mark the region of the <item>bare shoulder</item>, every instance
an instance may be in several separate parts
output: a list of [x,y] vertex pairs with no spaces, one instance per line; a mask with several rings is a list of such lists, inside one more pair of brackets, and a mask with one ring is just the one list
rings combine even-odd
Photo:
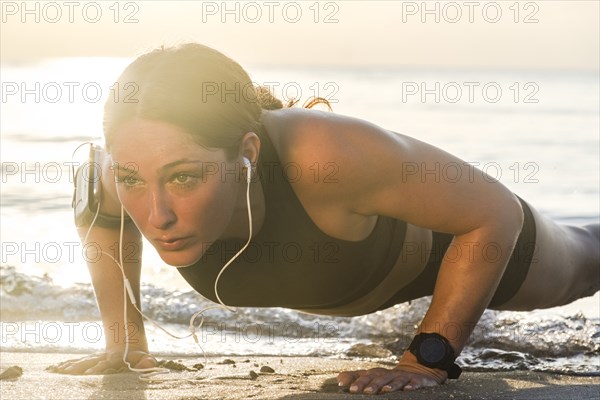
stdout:
[[332,154],[337,154],[341,155],[349,150],[364,151],[364,146],[370,143],[376,145],[381,141],[391,140],[396,142],[401,136],[390,132],[376,125],[361,119],[325,111],[302,109],[283,109],[275,111],[270,111],[265,124],[273,142],[282,157],[300,157],[319,154],[326,156]]
[[393,133],[367,121],[334,113],[315,110],[299,109],[285,109],[272,112],[265,119],[265,126],[282,162],[292,165],[301,175],[294,180],[295,190],[309,193],[323,200],[335,201],[338,205],[345,204],[349,210],[359,212],[355,203],[365,190],[364,182],[377,183],[373,173],[376,166],[393,160],[398,161],[408,138]]
[[[459,158],[439,148],[411,137],[393,132],[361,119],[325,112],[298,109],[294,110],[282,110],[277,114],[272,115],[271,125],[265,125],[283,162],[295,163],[302,172],[302,177],[293,185],[299,195],[323,204],[331,204],[330,210],[339,207],[350,213],[366,216],[385,215],[438,231],[457,233],[470,231],[486,224],[501,224],[519,214],[520,204],[512,192],[498,182]],[[451,170],[453,174],[441,174],[446,169]],[[329,176],[327,168],[332,168]]]

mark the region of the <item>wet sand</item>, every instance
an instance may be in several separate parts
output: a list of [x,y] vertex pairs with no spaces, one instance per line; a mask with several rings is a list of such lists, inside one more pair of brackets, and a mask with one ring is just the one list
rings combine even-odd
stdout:
[[600,377],[580,377],[525,371],[485,373],[465,372],[458,381],[451,381],[440,387],[423,389],[413,392],[403,392],[380,395],[357,395],[346,392],[337,386],[335,379],[338,372],[345,369],[369,368],[378,366],[389,367],[389,363],[365,360],[310,357],[218,357],[206,359],[202,358],[158,358],[166,360],[173,360],[190,368],[199,363],[206,365],[198,371],[173,372],[156,378],[164,381],[148,383],[139,380],[136,373],[123,373],[108,375],[82,376],[62,375],[46,371],[47,366],[72,358],[79,358],[81,354],[20,353],[2,352],[0,356],[0,370],[5,371],[9,366],[18,365],[24,370],[22,376],[9,380],[0,380],[0,399],[111,399],[145,400],[156,399],[177,400],[222,399],[226,400],[241,399],[405,399],[521,399],[525,400],[550,399],[600,399]]

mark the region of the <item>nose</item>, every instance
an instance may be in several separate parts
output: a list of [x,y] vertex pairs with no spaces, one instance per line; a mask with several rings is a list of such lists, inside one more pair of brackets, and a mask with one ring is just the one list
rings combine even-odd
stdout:
[[149,191],[149,197],[150,211],[148,217],[148,222],[155,228],[163,230],[169,228],[176,220],[176,214],[174,213],[167,195],[159,190]]

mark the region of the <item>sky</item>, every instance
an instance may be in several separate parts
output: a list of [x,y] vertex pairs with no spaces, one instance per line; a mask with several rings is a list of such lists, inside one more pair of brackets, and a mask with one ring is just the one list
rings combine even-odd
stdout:
[[1,1],[0,56],[3,63],[52,57],[108,56],[133,57],[155,47],[193,41],[212,46],[244,64],[263,65],[386,66],[445,68],[461,67],[488,68],[598,70],[600,57],[599,0],[579,1],[556,0],[526,1],[268,1]]

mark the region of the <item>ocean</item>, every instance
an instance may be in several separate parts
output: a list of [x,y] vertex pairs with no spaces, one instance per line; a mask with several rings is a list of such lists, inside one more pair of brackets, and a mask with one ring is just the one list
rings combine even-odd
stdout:
[[[383,127],[436,145],[485,171],[547,215],[564,224],[585,224],[599,221],[600,160],[599,85],[598,71],[430,69],[378,67],[352,68],[246,65],[254,82],[269,86],[283,99],[323,96],[331,102],[334,112],[368,120]],[[3,64],[0,119],[2,175],[0,221],[1,258],[0,281],[1,351],[64,351],[85,353],[102,349],[103,343],[97,308],[78,237],[72,223],[72,166],[82,162],[85,152],[72,152],[85,141],[102,142],[102,109],[105,101],[115,95],[114,81],[130,59],[79,58]],[[425,298],[366,316],[351,318],[320,317],[283,309],[239,309],[235,315],[219,309],[207,311],[199,335],[201,350],[191,339],[176,340],[147,324],[151,351],[158,354],[264,355],[389,356],[407,345],[430,300]],[[580,374],[600,374],[600,294],[566,306],[530,312],[485,312],[459,362],[472,370],[528,369]],[[177,334],[185,335],[191,314],[211,304],[193,292],[173,268],[165,265],[147,242],[143,252],[142,297],[145,311]]]

